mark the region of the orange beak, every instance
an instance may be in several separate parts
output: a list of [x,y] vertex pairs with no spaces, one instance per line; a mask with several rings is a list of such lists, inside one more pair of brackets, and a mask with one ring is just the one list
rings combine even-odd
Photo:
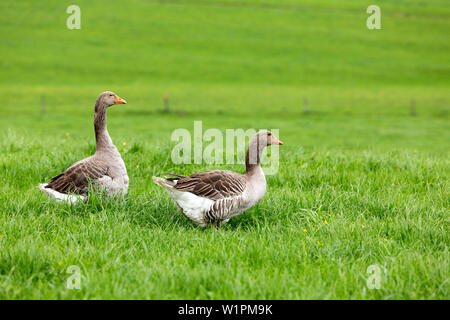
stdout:
[[282,145],[283,145],[283,142],[278,139],[277,137],[273,136],[273,144]]
[[115,104],[126,104],[127,102],[123,99],[116,95],[115,100]]

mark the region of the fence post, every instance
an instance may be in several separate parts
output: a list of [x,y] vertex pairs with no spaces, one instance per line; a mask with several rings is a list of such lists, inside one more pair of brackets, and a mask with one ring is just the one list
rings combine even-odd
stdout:
[[306,97],[304,97],[303,102],[303,114],[307,115],[309,113],[308,98]]
[[417,112],[416,114],[415,101],[413,98],[410,103],[410,115],[412,116],[416,116]]
[[169,113],[170,111],[170,107],[168,97],[167,93],[166,95],[165,93],[163,98],[164,102],[164,112]]

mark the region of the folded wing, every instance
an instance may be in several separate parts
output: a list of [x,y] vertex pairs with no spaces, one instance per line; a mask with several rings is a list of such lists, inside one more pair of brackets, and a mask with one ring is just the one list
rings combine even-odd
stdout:
[[90,158],[89,158],[76,163],[67,169],[62,173],[52,178],[50,183],[48,183],[44,188],[50,188],[61,193],[66,193],[87,194],[90,182],[92,183],[108,174],[108,170],[107,166],[104,162]]
[[240,174],[230,171],[218,170],[210,171],[192,174],[191,176],[183,177],[179,178],[174,188],[181,191],[187,191],[199,196],[213,200],[217,200],[225,198],[228,198],[240,195],[244,192],[246,184],[245,178]]

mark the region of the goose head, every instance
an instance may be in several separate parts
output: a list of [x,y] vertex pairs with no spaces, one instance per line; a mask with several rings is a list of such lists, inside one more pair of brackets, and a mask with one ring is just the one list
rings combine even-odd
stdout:
[[258,133],[264,136],[264,135],[266,136],[267,146],[272,145],[283,145],[283,142],[278,139],[272,132],[265,130],[263,130]]
[[267,130],[261,130],[255,134],[250,143],[250,145],[258,145],[258,149],[262,148],[262,149],[268,146],[273,145],[282,145],[283,143],[271,132]]
[[113,92],[109,91],[107,91],[102,93],[98,96],[95,107],[95,112],[99,111],[99,108],[106,108],[116,104],[126,104],[127,102],[123,99]]
[[273,145],[282,145],[283,143],[271,132],[267,130],[261,130],[255,134],[250,141],[246,157],[246,171],[249,172],[256,166],[259,166],[263,150],[268,146]]

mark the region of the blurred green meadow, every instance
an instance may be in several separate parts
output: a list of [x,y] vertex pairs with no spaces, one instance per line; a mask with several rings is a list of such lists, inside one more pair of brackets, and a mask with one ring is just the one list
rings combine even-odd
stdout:
[[[450,299],[449,235],[450,65],[450,8],[447,0],[313,1],[238,0],[148,1],[0,1],[0,183],[0,299]],[[280,172],[267,178],[268,192],[259,204],[219,229],[199,229],[184,217],[162,189],[153,183],[150,176],[168,172],[184,174],[216,168],[244,172],[243,164],[173,164],[170,155],[174,144],[169,137],[176,128],[185,128],[192,132],[194,120],[202,120],[204,129],[280,129]],[[126,164],[130,181],[129,195],[123,200],[104,200],[93,197],[88,203],[71,206],[52,203],[35,187],[96,150],[92,121],[95,99],[104,90],[112,90],[129,102],[125,105],[115,106],[108,110],[108,129]],[[81,7],[81,30],[66,29],[67,7],[73,3]],[[367,7],[372,4],[380,5],[382,30],[367,30]],[[82,274],[80,291],[66,288],[67,267],[77,265]],[[367,287],[370,265],[378,265],[382,271],[380,290]],[[163,95],[169,96],[170,112],[164,112]]]

